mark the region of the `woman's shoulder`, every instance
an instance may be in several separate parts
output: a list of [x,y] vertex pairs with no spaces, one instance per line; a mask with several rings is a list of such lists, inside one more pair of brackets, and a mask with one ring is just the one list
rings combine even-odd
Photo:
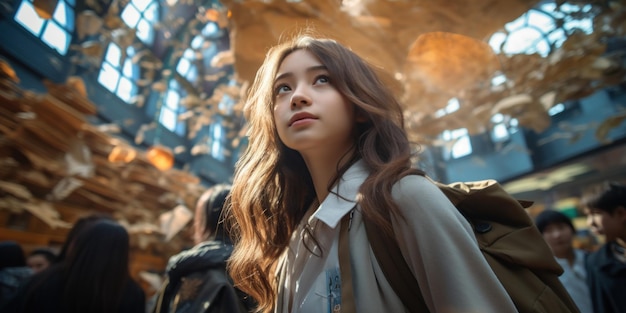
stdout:
[[407,175],[398,180],[394,185],[392,189],[392,193],[394,196],[394,198],[399,197],[413,197],[426,195],[430,195],[434,193],[443,195],[439,189],[431,179],[425,176],[421,175],[411,174],[413,175]]
[[[408,175],[403,177],[395,183],[392,189],[392,196],[394,200],[403,214],[416,214],[420,212],[431,212],[428,214],[449,214],[444,212],[455,212],[457,211],[451,202],[439,188],[434,181],[427,177],[420,175]],[[405,212],[409,211],[413,213]]]

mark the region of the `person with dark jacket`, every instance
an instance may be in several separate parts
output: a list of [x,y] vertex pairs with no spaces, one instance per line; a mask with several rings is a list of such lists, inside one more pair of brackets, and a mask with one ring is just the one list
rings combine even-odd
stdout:
[[582,201],[587,215],[587,222],[592,232],[605,237],[605,243],[596,251],[589,256],[587,262],[588,281],[595,313],[617,313],[626,312],[626,186],[612,182],[607,182],[583,197]]
[[171,257],[168,262],[166,269],[166,280],[158,293],[154,313],[211,312],[222,312],[226,313],[249,312],[253,309],[254,304],[250,297],[244,294],[232,285],[232,281],[226,271],[226,261],[230,256],[233,249],[231,241],[224,231],[220,221],[222,209],[230,190],[230,185],[219,184],[211,187],[201,196],[197,203],[194,219],[194,247]]

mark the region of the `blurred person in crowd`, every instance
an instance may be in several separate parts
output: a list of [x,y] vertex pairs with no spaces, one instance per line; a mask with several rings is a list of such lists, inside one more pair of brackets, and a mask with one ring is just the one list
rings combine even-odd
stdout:
[[0,312],[5,303],[12,298],[20,285],[32,275],[32,270],[27,266],[23,249],[17,242],[11,241],[0,242]]
[[587,217],[587,222],[592,232],[605,238],[605,243],[588,257],[587,268],[589,286],[595,313],[611,313],[626,312],[626,186],[615,182],[606,182],[587,191],[583,197],[582,201]]
[[564,214],[560,212],[552,210],[545,210],[535,217],[535,224],[550,247],[558,263],[560,264],[564,271],[559,278],[582,313],[593,313],[591,302],[591,298],[587,281],[587,274],[585,266],[587,255],[586,251],[574,248],[573,241],[576,234],[576,230],[570,218]]
[[56,261],[57,256],[54,252],[49,249],[43,248],[32,250],[26,260],[27,265],[33,270],[33,273],[37,273],[47,268]]
[[16,296],[9,304],[4,312],[43,313],[54,313],[58,312],[69,313],[141,313],[145,312],[145,296],[143,290],[131,277],[129,273],[129,235],[124,227],[112,220],[103,219],[91,223],[75,233],[73,239],[64,259],[32,277],[18,292]]
[[98,214],[93,214],[82,217],[76,221],[68,233],[59,253],[58,257],[56,259],[56,263],[64,260],[69,249],[78,233],[79,233],[88,226],[96,222],[104,219],[113,221],[113,218],[109,215],[102,214],[96,213]]
[[171,257],[166,268],[166,280],[158,294],[154,312],[159,313],[192,312],[249,312],[253,306],[251,299],[237,289],[233,287],[231,279],[226,272],[226,260],[230,257],[233,247],[230,239],[222,226],[221,219],[222,210],[230,191],[230,185],[222,184],[210,187],[199,199],[195,209],[193,225],[193,233],[194,247]]

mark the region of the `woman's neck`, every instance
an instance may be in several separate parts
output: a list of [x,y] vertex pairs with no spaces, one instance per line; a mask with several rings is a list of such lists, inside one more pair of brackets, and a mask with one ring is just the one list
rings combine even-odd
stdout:
[[320,155],[312,156],[303,155],[304,160],[310,173],[319,203],[322,203],[329,193],[329,185],[333,179],[335,179],[338,173],[338,169],[345,165],[351,158],[348,156],[353,152],[351,151],[343,152],[341,154],[337,154],[333,157],[324,157]]

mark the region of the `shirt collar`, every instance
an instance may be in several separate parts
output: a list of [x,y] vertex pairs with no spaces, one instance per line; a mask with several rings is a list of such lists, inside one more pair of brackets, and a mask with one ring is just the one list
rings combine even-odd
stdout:
[[350,167],[338,181],[337,183],[312,216],[311,219],[316,218],[333,228],[337,226],[343,216],[352,210],[356,206],[359,188],[368,176],[368,172],[363,161],[359,160]]

